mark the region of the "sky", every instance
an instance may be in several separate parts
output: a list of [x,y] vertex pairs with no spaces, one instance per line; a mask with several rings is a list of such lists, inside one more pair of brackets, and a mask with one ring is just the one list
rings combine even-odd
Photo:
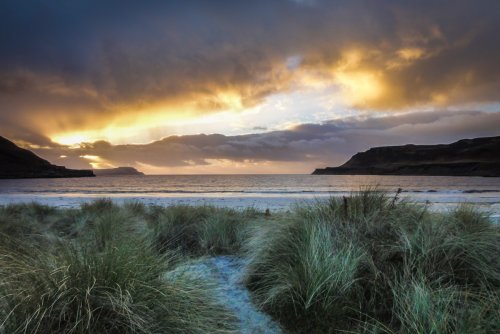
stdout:
[[500,0],[418,0],[259,0],[245,1],[223,0],[136,1],[126,0],[36,0],[16,1],[0,0],[0,134],[56,164],[74,168],[104,168],[131,166],[149,174],[258,173],[310,173],[315,168],[340,165],[356,152],[383,145],[448,143],[464,138],[500,135]]

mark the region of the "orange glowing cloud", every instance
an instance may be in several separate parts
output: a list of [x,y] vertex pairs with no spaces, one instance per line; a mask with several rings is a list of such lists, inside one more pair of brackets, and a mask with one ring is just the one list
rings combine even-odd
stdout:
[[[56,1],[20,8],[18,2],[8,2],[0,13],[6,29],[0,37],[0,133],[32,147],[45,147],[56,144],[78,148],[80,143],[106,140],[113,144],[149,143],[167,136],[219,132],[235,132],[236,124],[242,124],[240,135],[252,128],[278,129],[290,122],[301,123],[314,120],[317,109],[334,117],[350,112],[395,112],[442,107],[459,107],[499,102],[500,78],[498,35],[500,26],[497,16],[498,2],[483,0],[473,4],[465,2],[453,4],[453,16],[448,5],[439,2],[420,5],[410,2],[379,1],[375,4],[368,2],[314,2],[292,1],[275,2],[264,0],[232,2],[181,1],[128,3],[120,7],[100,1],[88,0],[84,10],[74,3],[55,9]],[[293,100],[286,106],[254,111],[278,95],[286,95]],[[319,92],[315,99],[299,101],[295,92]],[[24,12],[32,19],[28,22],[13,13]],[[255,118],[233,116],[255,111]]]

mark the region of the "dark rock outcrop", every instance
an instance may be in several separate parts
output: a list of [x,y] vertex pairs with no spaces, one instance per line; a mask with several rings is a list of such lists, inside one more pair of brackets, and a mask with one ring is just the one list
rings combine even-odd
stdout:
[[464,139],[451,144],[429,145],[413,145],[378,147],[372,148],[367,151],[355,154],[349,161],[338,167],[329,167],[322,169],[316,169],[312,174],[317,175],[420,175],[453,176],[500,176],[500,136],[471,139]]
[[93,171],[96,176],[118,176],[133,175],[138,176],[143,175],[145,174],[141,172],[132,167],[116,167],[118,168],[104,169],[94,169]]
[[10,141],[0,136],[0,179],[34,178],[56,178],[79,177],[88,177],[95,176],[91,170],[78,170],[68,169],[62,166],[56,166],[39,157],[32,152],[28,150],[20,148]]

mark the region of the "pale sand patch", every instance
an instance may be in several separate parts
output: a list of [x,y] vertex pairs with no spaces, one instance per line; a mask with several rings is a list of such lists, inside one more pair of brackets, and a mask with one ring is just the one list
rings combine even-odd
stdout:
[[[205,196],[199,195],[195,196],[177,195],[165,196],[120,194],[108,197],[119,204],[132,201],[137,201],[147,205],[158,205],[162,206],[179,205],[211,205],[239,209],[252,207],[262,211],[269,209],[273,212],[290,210],[298,204],[314,203],[315,201],[325,199],[331,195],[320,196],[305,194],[290,196],[277,195],[269,196],[250,195],[242,196]],[[450,194],[446,195],[430,193],[418,193],[402,196],[411,202],[422,203],[429,201],[429,208],[434,211],[449,211],[461,203],[472,203],[481,211],[490,213],[495,221],[500,221],[500,199],[467,194]],[[67,194],[62,196],[58,194],[20,194],[0,194],[0,205],[35,202],[61,208],[75,208],[85,203],[108,196],[98,195]],[[336,196],[349,195],[349,193],[337,193]]]
[[244,334],[280,334],[282,331],[278,323],[273,320],[270,316],[263,312],[253,303],[250,293],[243,284],[242,280],[245,264],[245,260],[235,256],[217,256],[193,261],[183,265],[167,275],[187,274],[197,279],[208,280],[215,282],[216,286],[214,292],[218,301],[234,314],[238,321],[238,332]]

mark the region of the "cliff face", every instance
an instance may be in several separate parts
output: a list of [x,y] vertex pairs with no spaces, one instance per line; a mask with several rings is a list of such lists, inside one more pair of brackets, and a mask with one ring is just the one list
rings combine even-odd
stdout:
[[413,145],[378,147],[372,148],[365,152],[358,153],[344,164],[338,167],[329,167],[322,169],[316,169],[312,174],[319,175],[425,175],[458,176],[500,176],[500,136],[498,137],[491,137],[461,140],[451,144],[443,145]]
[[0,136],[0,179],[19,178],[55,178],[78,177],[88,177],[95,176],[91,170],[78,170],[68,169],[64,167],[50,164],[49,162],[39,157],[32,152],[28,150],[20,148],[10,141]]
[[94,169],[93,171],[96,176],[126,176],[124,175],[139,176],[143,175],[145,174],[141,172],[132,167],[116,167],[118,168],[104,169]]

